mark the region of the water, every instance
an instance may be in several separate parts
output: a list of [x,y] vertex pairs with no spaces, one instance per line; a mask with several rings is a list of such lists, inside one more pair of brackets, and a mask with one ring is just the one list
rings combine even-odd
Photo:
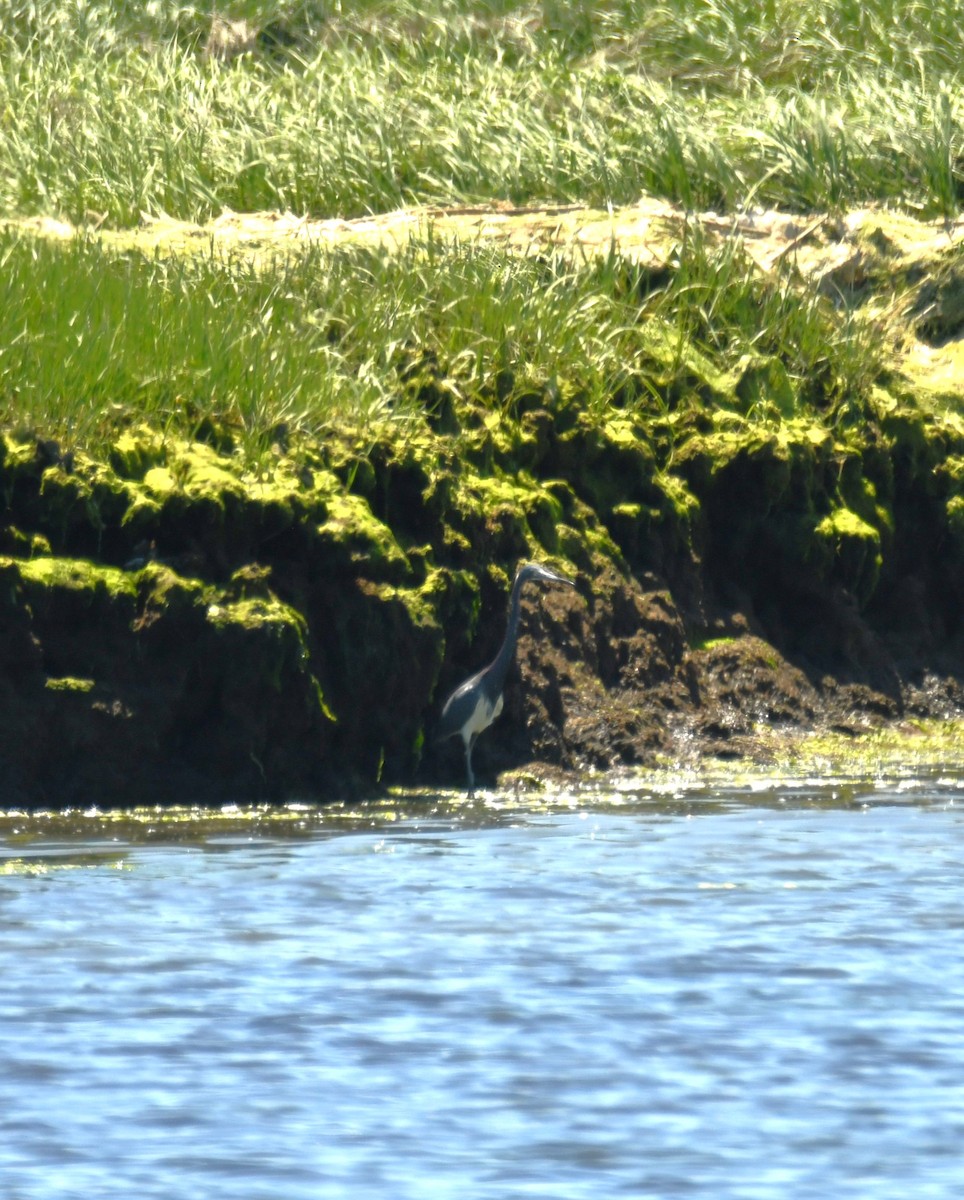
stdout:
[[392,1198],[719,1198],[958,1197],[964,1178],[964,890],[961,885],[964,784],[927,779],[909,787],[772,786],[671,795],[629,790],[608,797],[564,796],[538,803],[492,797],[471,803],[429,797],[358,811],[252,813],[0,818],[0,1191],[6,1200]]

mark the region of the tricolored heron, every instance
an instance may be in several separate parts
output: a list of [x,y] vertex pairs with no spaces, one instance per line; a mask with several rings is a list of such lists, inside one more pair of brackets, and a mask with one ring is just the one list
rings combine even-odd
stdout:
[[469,795],[474,791],[474,776],[472,768],[472,753],[476,739],[501,713],[503,705],[503,686],[517,645],[521,591],[527,581],[536,580],[576,587],[572,581],[536,563],[525,563],[518,568],[511,591],[507,631],[502,645],[495,659],[487,666],[462,683],[448,698],[442,710],[437,736],[440,741],[459,734],[464,743]]

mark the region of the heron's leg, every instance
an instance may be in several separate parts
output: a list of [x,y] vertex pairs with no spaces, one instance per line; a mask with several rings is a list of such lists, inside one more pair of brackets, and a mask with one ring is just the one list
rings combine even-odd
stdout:
[[465,743],[466,761],[468,788],[468,795],[471,796],[474,791],[474,776],[472,766],[472,752],[476,738],[473,734]]

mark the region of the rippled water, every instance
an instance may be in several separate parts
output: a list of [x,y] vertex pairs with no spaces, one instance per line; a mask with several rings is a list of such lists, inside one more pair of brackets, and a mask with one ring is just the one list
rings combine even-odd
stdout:
[[361,811],[91,816],[0,819],[0,1188],[5,1200],[136,1198],[473,1198],[728,1197],[953,1197],[964,1183],[964,892],[962,884],[964,789],[952,779],[891,787],[778,786],[670,795],[636,791],[535,802],[418,797]]

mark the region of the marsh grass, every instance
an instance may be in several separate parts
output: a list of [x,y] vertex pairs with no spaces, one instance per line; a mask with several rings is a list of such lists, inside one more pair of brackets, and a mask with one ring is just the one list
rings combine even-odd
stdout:
[[42,429],[63,437],[68,444],[103,448],[120,427],[137,420],[184,438],[214,431],[222,444],[252,459],[283,429],[303,427],[316,431],[344,417],[362,423],[372,420],[390,403],[374,365],[358,358],[347,362],[326,322],[315,319],[312,298],[296,288],[283,262],[270,272],[257,272],[248,264],[204,256],[184,260],[106,255],[97,245],[79,240],[66,247],[6,237],[0,256],[0,418],[7,426]]
[[644,318],[671,332],[678,347],[694,346],[724,371],[765,362],[778,365],[776,378],[771,372],[768,389],[770,403],[755,415],[780,419],[815,409],[826,413],[841,404],[862,404],[882,367],[881,324],[843,303],[836,304],[813,288],[803,287],[790,271],[762,275],[737,238],[714,246],[696,224],[687,229],[670,281],[644,307]]
[[[618,0],[467,3],[463,0],[240,0],[229,4],[84,0],[0,0],[0,211],[61,216],[81,225],[135,227],[145,213],[203,221],[225,208],[346,217],[418,203],[567,201],[619,206],[649,192],[692,208],[733,212],[760,205],[833,212],[871,201],[891,201],[922,215],[956,216],[964,184],[964,86],[959,61],[957,4],[946,0],[765,0]],[[691,232],[680,245],[674,270],[651,277],[619,259],[584,264],[425,241],[392,258],[364,250],[311,251],[253,266],[211,254],[171,260],[107,254],[81,238],[58,248],[4,234],[0,241],[0,422],[102,449],[123,424],[142,420],[181,436],[209,436],[253,462],[293,434],[389,423],[398,434],[436,420],[445,397],[465,430],[479,413],[514,410],[534,397],[576,397],[592,419],[604,420],[615,403],[653,421],[686,420],[760,370],[776,400],[749,383],[734,403],[774,421],[816,405],[824,414],[858,412],[880,367],[879,339],[866,319],[780,275],[762,278],[735,243],[717,252]],[[248,24],[244,52],[231,59],[204,51],[215,14]]]
[[277,443],[345,427],[363,431],[390,426],[398,437],[435,424],[442,394],[455,406],[457,427],[469,431],[491,411],[513,415],[520,400],[535,397],[551,408],[563,394],[575,397],[591,419],[604,420],[615,402],[644,419],[662,420],[671,407],[698,410],[706,398],[694,373],[694,353],[719,378],[748,362],[773,358],[788,383],[789,408],[864,397],[880,367],[872,340],[855,338],[852,321],[822,297],[800,294],[788,279],[764,279],[735,244],[713,251],[695,234],[680,246],[676,271],[657,280],[616,256],[580,267],[563,258],[521,257],[490,248],[422,241],[393,256],[369,249],[309,250],[261,267],[212,253],[177,259],[110,254],[83,238],[59,245],[6,234],[0,241],[0,425],[57,436],[69,445],[104,451],[120,428],[143,421],[176,437],[205,438],[255,464]]
[[[956,216],[962,192],[964,109],[956,3],[834,0],[672,0],[656,6],[637,0],[469,4],[461,0],[396,0],[286,4],[247,0],[226,4],[110,4],[94,0],[0,0],[0,208],[131,226],[146,212],[202,221],[221,210],[289,209],[304,214],[350,216],[410,204],[490,200],[631,203],[644,191],[696,208],[739,209],[751,203],[833,211],[874,200],[890,200],[928,215]],[[228,63],[203,53],[214,12],[247,22],[254,33],[248,51]]]

